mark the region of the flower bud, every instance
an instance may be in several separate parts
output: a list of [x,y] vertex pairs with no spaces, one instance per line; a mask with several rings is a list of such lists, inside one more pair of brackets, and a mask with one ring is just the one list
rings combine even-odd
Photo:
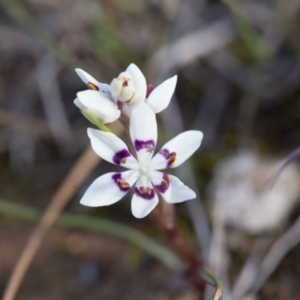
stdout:
[[[86,91],[78,92],[77,97],[74,101],[74,104],[83,112],[85,116],[89,115],[98,119],[104,124],[113,122],[120,117],[120,111],[117,106],[117,104],[110,99],[106,94],[98,91],[88,90]],[[90,118],[92,117],[87,117],[91,122],[96,123]]]
[[130,75],[131,74],[125,73],[127,72],[122,72],[118,77],[113,79],[110,86],[112,95],[119,101],[122,102],[129,104],[133,104],[136,103],[141,100],[141,92],[136,90],[135,87],[134,83]]

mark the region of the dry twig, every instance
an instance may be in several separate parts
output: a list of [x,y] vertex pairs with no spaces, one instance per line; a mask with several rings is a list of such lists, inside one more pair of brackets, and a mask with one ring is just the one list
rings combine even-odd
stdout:
[[[43,239],[71,198],[75,193],[80,185],[87,177],[94,168],[101,160],[93,151],[90,146],[80,157],[71,170],[59,188],[54,195],[45,213],[41,219],[38,225],[32,234],[19,259],[17,262],[7,286],[4,293],[3,300],[10,300],[14,299],[18,289],[35,255],[42,243]],[[120,134],[122,129],[119,125],[115,130],[116,134]]]

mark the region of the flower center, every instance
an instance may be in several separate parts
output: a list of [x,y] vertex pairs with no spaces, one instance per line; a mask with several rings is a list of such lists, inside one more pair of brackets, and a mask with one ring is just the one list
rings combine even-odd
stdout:
[[140,169],[140,171],[142,174],[146,174],[148,170],[148,168],[144,166],[143,165]]

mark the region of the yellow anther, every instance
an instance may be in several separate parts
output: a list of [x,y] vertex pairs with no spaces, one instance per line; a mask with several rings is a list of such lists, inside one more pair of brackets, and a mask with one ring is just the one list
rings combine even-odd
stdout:
[[130,185],[123,179],[117,179],[117,183],[121,188],[125,189],[130,187]]
[[171,176],[167,174],[164,174],[163,177],[164,180],[168,182],[172,181],[171,180]]
[[99,91],[99,87],[94,84],[90,82],[88,82],[87,85],[88,88],[92,90]]
[[126,182],[122,182],[124,183],[120,183],[120,187],[124,189],[129,187],[129,184]]
[[121,163],[125,164],[126,162],[126,158],[122,158],[124,159],[121,159]]
[[168,165],[171,166],[172,166],[176,163],[177,159],[176,157],[173,157],[169,159]]
[[177,155],[176,152],[172,152],[167,156],[168,162],[168,166],[173,166],[177,160],[176,155]]
[[145,188],[145,186],[144,188],[143,186],[139,188],[140,195],[141,194],[145,194],[147,192]]

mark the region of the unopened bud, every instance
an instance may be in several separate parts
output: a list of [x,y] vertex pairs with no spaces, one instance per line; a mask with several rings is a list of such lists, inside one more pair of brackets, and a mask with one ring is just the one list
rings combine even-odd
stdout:
[[112,95],[119,101],[122,102],[129,104],[133,104],[138,102],[141,98],[142,97],[141,92],[136,90],[135,87],[134,83],[131,78],[131,77],[128,73],[124,72],[122,72],[118,77],[113,79],[110,86]]

